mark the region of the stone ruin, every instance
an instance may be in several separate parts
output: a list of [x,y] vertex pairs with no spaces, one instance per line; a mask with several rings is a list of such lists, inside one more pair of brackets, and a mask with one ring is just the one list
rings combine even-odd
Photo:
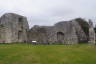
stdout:
[[33,41],[32,40],[36,41],[40,44],[71,44],[86,43],[95,44],[95,34],[93,26],[92,21],[86,22],[86,20],[79,18],[75,19],[74,19],[70,21],[62,21],[58,23],[57,23],[53,26],[40,26],[36,25],[32,28],[30,29],[28,35],[29,33],[28,37],[29,41]]
[[68,21],[63,21],[59,22],[52,26],[40,26],[36,25],[30,29],[29,28],[29,27],[26,17],[22,16],[12,13],[7,13],[5,14],[2,16],[1,15],[0,22],[0,43],[14,43],[21,42],[25,42],[29,43],[27,42],[37,41],[37,44],[73,44],[84,43],[95,44],[95,34],[92,21],[90,19],[88,23],[86,20],[79,18]]
[[0,43],[10,43],[23,42],[27,42],[28,38],[27,40],[27,33],[29,29],[29,27],[26,17],[21,16],[13,13],[7,13],[3,15],[0,19]]

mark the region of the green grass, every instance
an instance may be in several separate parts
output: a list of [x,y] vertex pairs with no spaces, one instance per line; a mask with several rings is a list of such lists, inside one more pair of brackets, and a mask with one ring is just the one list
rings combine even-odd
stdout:
[[87,45],[83,44],[77,45],[39,45],[23,44],[0,44],[0,64],[96,64],[96,46],[94,45]]

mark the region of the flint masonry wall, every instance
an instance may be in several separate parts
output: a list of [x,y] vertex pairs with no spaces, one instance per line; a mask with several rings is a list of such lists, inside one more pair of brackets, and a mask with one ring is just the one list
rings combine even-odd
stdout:
[[95,39],[96,38],[94,29],[93,24],[91,20],[89,20],[89,43],[94,44],[96,44]]
[[9,43],[24,42],[28,42],[37,41],[37,44],[58,44],[56,43],[61,44],[77,44],[81,42],[85,42],[84,43],[86,42],[91,44],[95,44],[95,33],[93,27],[92,21],[89,21],[89,23],[83,19],[80,18],[74,19],[70,21],[65,21],[59,22],[52,26],[39,26],[37,25],[36,27],[36,25],[30,29],[29,28],[29,27],[26,17],[18,15],[18,14],[11,13],[7,13],[3,15],[0,19],[0,43]]
[[90,44],[96,43],[95,42],[95,35],[94,30],[90,30],[94,28],[93,27],[89,27],[90,25],[88,22],[83,19],[79,18],[75,19],[74,19],[70,21],[64,21],[57,23],[53,26],[34,26],[34,27],[30,29],[28,35],[29,33],[29,40],[32,41],[33,40],[34,42],[34,40],[38,42],[39,45],[39,43],[46,44],[52,44],[56,43],[61,44],[77,44],[83,42],[81,43],[85,43],[88,42],[86,43],[90,42]]
[[29,29],[29,25],[28,25],[26,17],[21,16],[16,14],[11,13],[7,13],[3,15],[0,19],[0,43],[8,43],[21,42],[26,42],[27,40],[27,32]]

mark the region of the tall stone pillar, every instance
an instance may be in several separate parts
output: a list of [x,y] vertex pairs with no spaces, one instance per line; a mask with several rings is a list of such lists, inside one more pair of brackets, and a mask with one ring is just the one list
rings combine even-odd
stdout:
[[91,44],[95,44],[96,43],[95,40],[95,33],[93,25],[93,23],[90,19],[89,21],[89,43]]

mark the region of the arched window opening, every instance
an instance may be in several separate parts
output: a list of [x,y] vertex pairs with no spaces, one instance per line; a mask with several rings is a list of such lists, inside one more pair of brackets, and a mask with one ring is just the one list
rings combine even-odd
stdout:
[[20,17],[18,20],[18,24],[21,28],[22,30],[23,28],[23,18]]
[[62,32],[57,32],[57,41],[61,43],[65,42],[64,41],[64,33]]

